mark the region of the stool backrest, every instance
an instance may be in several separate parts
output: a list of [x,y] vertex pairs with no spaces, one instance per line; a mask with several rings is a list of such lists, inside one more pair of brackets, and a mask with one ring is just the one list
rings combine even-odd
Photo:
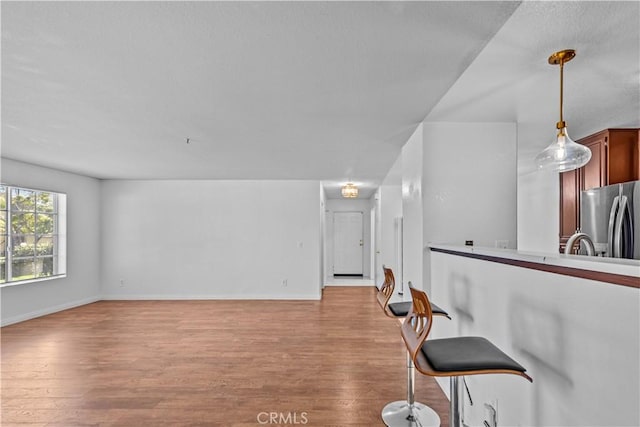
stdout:
[[412,307],[404,321],[401,327],[401,334],[417,370],[424,374],[432,376],[453,376],[503,373],[519,375],[530,381],[534,381],[525,372],[517,369],[509,368],[491,368],[470,369],[455,371],[438,371],[434,369],[426,358],[422,349],[423,345],[427,339],[431,328],[433,315],[430,302],[426,293],[410,286],[412,298]]
[[414,288],[409,284],[412,297],[412,307],[404,321],[401,327],[401,333],[411,357],[414,361],[421,356],[421,348],[428,336],[432,325],[432,319],[433,315],[430,302],[426,293],[420,290]]
[[384,311],[386,312],[387,306],[395,288],[395,279],[393,273],[391,269],[387,268],[383,265],[384,281],[380,288],[378,292],[377,297],[378,302]]

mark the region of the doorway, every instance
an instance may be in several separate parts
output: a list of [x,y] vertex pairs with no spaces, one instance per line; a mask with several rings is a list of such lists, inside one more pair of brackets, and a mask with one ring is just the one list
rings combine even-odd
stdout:
[[333,272],[334,276],[363,276],[363,248],[364,244],[363,227],[363,212],[334,212],[333,225],[333,244],[334,248],[333,267]]

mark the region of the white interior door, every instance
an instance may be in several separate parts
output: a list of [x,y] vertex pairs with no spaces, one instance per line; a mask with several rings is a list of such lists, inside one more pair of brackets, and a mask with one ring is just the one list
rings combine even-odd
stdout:
[[363,275],[363,216],[362,212],[334,212],[334,275]]

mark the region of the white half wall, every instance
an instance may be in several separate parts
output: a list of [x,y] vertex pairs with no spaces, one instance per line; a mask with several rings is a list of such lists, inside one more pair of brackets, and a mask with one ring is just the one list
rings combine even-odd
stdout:
[[66,277],[36,282],[7,286],[0,289],[1,309],[1,322],[3,326],[96,301],[100,297],[99,282],[100,248],[100,199],[101,189],[99,180],[74,174],[2,158],[1,163],[1,179],[4,184],[58,192],[67,194],[67,272]]
[[[515,123],[462,123],[424,122],[424,165],[423,188],[424,216],[424,247],[429,243],[442,243],[464,245],[466,240],[472,240],[475,246],[496,247],[499,240],[509,248],[516,248],[517,230],[517,128]],[[429,290],[430,272],[430,253],[427,249],[424,253],[425,277],[425,291]]]
[[321,236],[319,181],[155,181],[103,181],[102,253],[101,286],[103,299],[319,299],[321,295],[319,280],[321,276]]
[[[640,374],[640,289],[434,252],[431,257],[432,267],[432,300],[452,314],[452,320],[435,319],[430,338],[441,338],[455,336],[484,336],[526,368],[533,379],[533,384],[516,375],[478,375],[465,377],[475,405],[465,405],[466,422],[472,426],[481,426],[484,418],[484,404],[498,402],[498,426],[560,426],[571,427],[594,426],[640,426]],[[448,394],[448,380],[442,377],[438,382]]]

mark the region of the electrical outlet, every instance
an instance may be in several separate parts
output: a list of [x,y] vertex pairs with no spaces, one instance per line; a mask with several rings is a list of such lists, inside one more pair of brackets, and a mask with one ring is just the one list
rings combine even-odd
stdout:
[[288,285],[288,281],[287,279],[283,279],[282,282],[282,287],[287,287]]
[[495,246],[496,248],[507,249],[509,241],[507,240],[496,240],[495,242]]
[[120,279],[119,284],[120,287],[124,287],[124,279]]

